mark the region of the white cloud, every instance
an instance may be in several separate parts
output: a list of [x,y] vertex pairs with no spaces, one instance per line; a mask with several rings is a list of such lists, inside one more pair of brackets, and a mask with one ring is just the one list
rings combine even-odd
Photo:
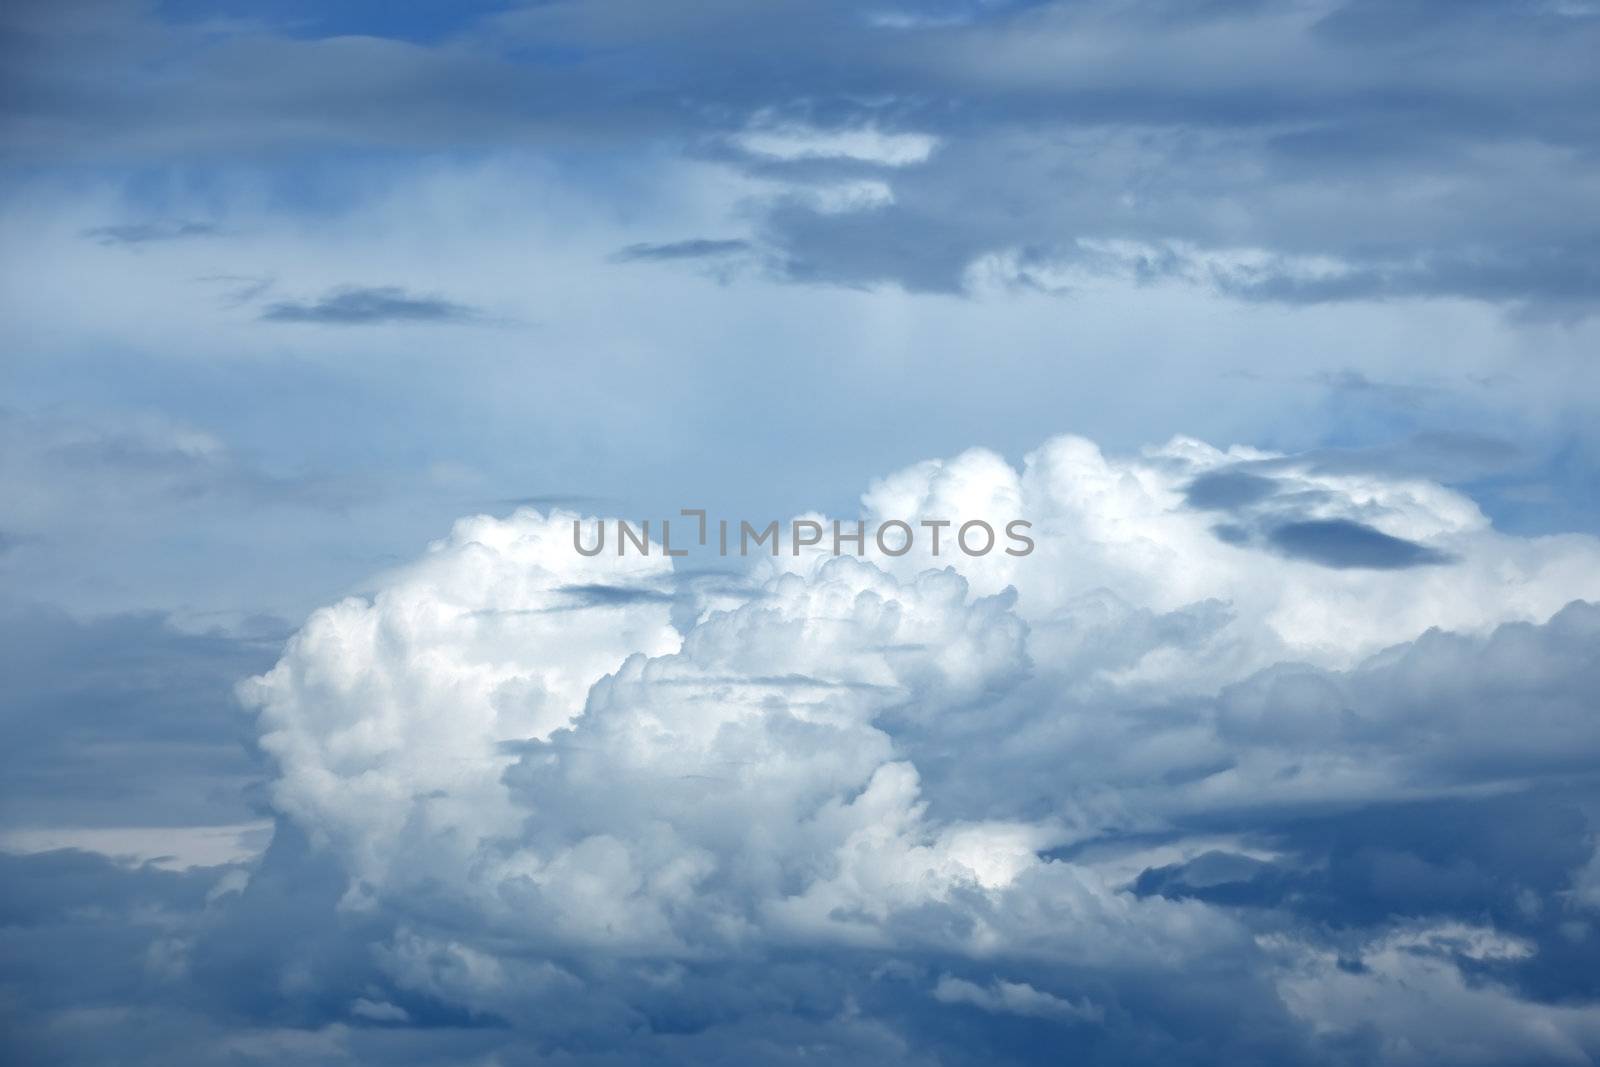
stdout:
[[265,821],[231,825],[92,828],[67,827],[14,829],[0,832],[0,850],[28,855],[62,849],[74,849],[103,855],[113,859],[136,864],[148,863],[163,869],[176,870],[241,863],[258,857],[271,837],[272,823]]
[[940,978],[933,992],[934,998],[947,1004],[970,1004],[987,1012],[1094,1022],[1104,1020],[1104,1010],[1086,1000],[1072,1001],[1040,991],[1027,983],[1018,983],[997,979],[987,987],[947,975]]
[[[1495,532],[1466,497],[1434,484],[1246,449],[1222,452],[1183,438],[1135,457],[1110,457],[1082,438],[1058,438],[1031,454],[1019,471],[984,450],[914,466],[873,484],[863,500],[868,517],[1029,517],[1039,549],[1029,557],[761,558],[756,593],[707,601],[680,638],[669,622],[670,566],[661,556],[578,556],[567,514],[465,519],[423,559],[386,577],[372,600],[350,600],[315,613],[274,670],[244,687],[279,770],[275,802],[334,853],[350,877],[345,906],[405,918],[378,956],[390,981],[448,1003],[515,1016],[545,998],[572,998],[596,980],[561,961],[611,961],[630,976],[606,987],[624,1002],[683,973],[784,951],[907,954],[1007,967],[1169,969],[1268,952],[1299,1014],[1316,1027],[1347,1027],[1381,982],[1415,973],[1451,1005],[1481,998],[1517,1026],[1533,1025],[1514,995],[1469,990],[1445,957],[1500,963],[1528,958],[1522,941],[1462,926],[1400,933],[1370,951],[1372,976],[1349,979],[1310,948],[1259,947],[1240,917],[1206,903],[1129,890],[1143,865],[1228,851],[1253,860],[1219,867],[1223,880],[1273,866],[1274,850],[1177,826],[1194,814],[1437,794],[1504,776],[1482,754],[1509,745],[1523,767],[1553,766],[1595,742],[1577,693],[1589,685],[1596,610],[1579,604],[1544,622],[1568,597],[1600,594],[1600,553],[1593,538],[1518,539]],[[1241,523],[1304,515],[1354,522],[1449,553],[1449,562],[1376,571],[1332,567],[1216,536],[1217,513],[1185,498],[1196,477],[1244,468],[1275,487],[1234,507]],[[998,977],[981,984],[947,969],[931,995],[1003,1015],[1096,1022],[1105,1011],[1080,988]],[[1428,999],[1422,995],[1387,1013],[1384,1031],[1409,1041]],[[1163,835],[1147,845],[1095,847],[1107,829]],[[1561,1041],[1588,1048],[1582,1015],[1560,1016]],[[1497,712],[1515,705],[1520,735]],[[597,587],[630,595],[583,599]],[[1327,987],[1332,1008],[1308,1007]]]
[[1390,1064],[1543,1062],[1589,1064],[1600,1041],[1600,1006],[1549,1004],[1523,999],[1496,982],[1468,979],[1458,960],[1522,958],[1531,954],[1531,947],[1487,929],[1452,924],[1441,927],[1401,928],[1367,942],[1359,949],[1359,969],[1341,965],[1335,953],[1268,940],[1270,948],[1293,959],[1279,987],[1289,1008],[1326,1039],[1351,1038],[1364,1032],[1377,1036],[1377,1058]]
[[[868,557],[891,572],[905,577],[929,566],[955,565],[981,594],[1015,587],[1018,613],[1036,627],[1073,616],[1086,596],[1107,591],[1121,604],[1164,613],[1215,598],[1229,606],[1236,620],[1223,629],[1213,655],[1183,664],[1147,663],[1145,670],[1206,668],[1215,681],[1289,657],[1342,667],[1433,627],[1481,632],[1504,621],[1544,620],[1573,598],[1600,599],[1600,540],[1580,535],[1526,539],[1498,533],[1469,497],[1421,478],[1329,469],[1312,457],[1281,456],[1243,447],[1222,451],[1185,437],[1135,456],[1107,456],[1091,441],[1063,435],[1030,452],[1019,471],[987,449],[911,466],[873,483],[861,500],[868,521],[985,518],[998,528],[1013,517],[1031,520],[1035,551],[1019,558],[997,550],[978,558],[949,551],[952,527],[936,560],[924,534],[905,557],[885,558],[868,539]],[[1185,489],[1204,474],[1235,469],[1256,471],[1272,480],[1273,501],[1255,505],[1266,520],[1346,520],[1454,557],[1448,565],[1388,569],[1334,568],[1220,538],[1215,528],[1236,519],[1226,513],[1185,506]],[[813,549],[798,560],[783,554],[771,566],[803,570],[823,558]]]
[[870,125],[849,128],[827,129],[792,123],[770,125],[759,122],[732,138],[736,144],[752,154],[788,161],[808,159],[847,159],[893,167],[901,167],[925,162],[937,147],[940,139],[930,135],[912,132],[886,133]]
[[276,668],[240,688],[244,702],[260,709],[261,744],[285,769],[273,794],[280,808],[347,851],[357,878],[381,882],[390,863],[429,856],[444,874],[469,861],[483,836],[515,833],[521,816],[510,802],[499,776],[516,758],[501,745],[547,736],[580,713],[590,684],[632,654],[661,654],[677,644],[665,604],[655,600],[589,603],[581,587],[601,583],[650,584],[669,570],[661,556],[589,559],[572,550],[572,515],[522,512],[508,521],[464,519],[420,561],[393,574],[372,601],[352,598],[316,612],[294,638]]

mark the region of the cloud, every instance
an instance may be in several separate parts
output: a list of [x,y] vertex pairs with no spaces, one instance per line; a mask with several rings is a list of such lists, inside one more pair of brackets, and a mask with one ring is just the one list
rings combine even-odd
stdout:
[[[231,689],[240,672],[258,671],[276,659],[275,638],[183,631],[158,614],[123,614],[79,622],[58,609],[0,602],[0,669],[8,679],[6,709],[0,723],[0,846],[33,851],[93,839],[108,852],[155,856],[168,853],[205,854],[229,847],[225,840],[208,841],[206,828],[222,826],[222,837],[231,837],[237,824],[259,821],[263,768],[253,752],[253,732],[237,713]],[[194,848],[180,848],[186,832]]]
[[[471,8],[423,33],[403,14],[360,29],[326,15],[263,17],[223,25],[127,5],[102,5],[93,19],[17,17],[11,52],[15,103],[4,117],[13,156],[45,165],[69,161],[137,165],[153,156],[208,164],[315,151],[422,155],[538,142],[554,151],[598,144],[646,163],[641,144],[713,160],[736,174],[780,181],[750,204],[776,262],[796,281],[962,293],[975,266],[988,265],[1017,284],[1056,289],[1060,277],[1133,276],[1145,283],[1198,287],[1243,301],[1297,304],[1462,298],[1547,317],[1579,318],[1593,311],[1595,234],[1584,162],[1594,147],[1587,107],[1597,87],[1590,59],[1600,20],[1582,5],[1530,4],[1492,10],[1430,0],[1384,16],[1358,0],[1320,0],[1285,11],[1259,4],[1084,3],[904,4],[868,15],[842,2],[739,13],[723,6],[662,12],[629,0],[607,0],[581,12],[567,5]],[[814,194],[870,172],[888,183],[865,218],[823,207]],[[1407,37],[1375,36],[1374,26],[1404,26]],[[1428,38],[1425,56],[1392,42]],[[1458,72],[1470,60],[1481,76],[1468,86]]]
[[[865,517],[1027,516],[1040,547],[1030,557],[765,557],[732,577],[651,555],[581,557],[568,511],[463,518],[421,558],[378,578],[374,592],[315,611],[270,667],[239,687],[271,769],[272,844],[258,861],[176,873],[75,860],[119,935],[97,949],[112,990],[86,1002],[160,1015],[169,1029],[77,1022],[85,986],[48,962],[94,931],[45,906],[62,852],[15,858],[18,884],[34,903],[10,979],[34,983],[19,1041],[69,1061],[122,1034],[133,1058],[158,1061],[180,1047],[273,1060],[316,1053],[388,1062],[403,1037],[416,1063],[556,1053],[577,1061],[785,1061],[792,1042],[842,1061],[1052,1062],[1066,1049],[1086,1063],[1235,1062],[1244,1045],[1283,1063],[1498,1059],[1522,1047],[1538,1062],[1600,1052],[1587,921],[1594,834],[1588,765],[1600,746],[1590,696],[1600,684],[1600,606],[1565,598],[1600,595],[1600,544],[1587,537],[1521,539],[1494,532],[1461,493],[1427,482],[1184,439],[1131,456],[1108,455],[1081,438],[1054,438],[1015,466],[982,449],[914,465],[872,483],[862,501]],[[1453,568],[1327,567],[1212,536],[1219,508],[1250,522],[1313,512],[1450,545]]]
[[967,1004],[988,1012],[1099,1022],[1104,1019],[1104,1011],[1086,1001],[1076,1003],[1038,991],[1028,984],[997,980],[986,988],[961,979],[943,976],[934,988],[933,995],[936,1000],[949,1004]]
[[[580,713],[591,682],[635,654],[660,653],[676,642],[667,605],[651,599],[591,597],[590,621],[576,631],[564,609],[572,607],[570,588],[644,582],[671,569],[658,557],[583,557],[572,549],[570,513],[534,524],[521,512],[505,523],[484,517],[463,521],[423,562],[396,574],[371,602],[352,599],[318,612],[292,641],[281,665],[245,687],[247,701],[261,708],[261,746],[283,765],[296,768],[274,785],[275,801],[321,838],[360,853],[365,878],[378,885],[391,864],[409,865],[433,854],[441,867],[468,863],[482,837],[513,832],[519,817],[500,775],[511,762],[500,743],[546,737]],[[354,791],[341,779],[352,771],[361,777]]]
[[0,467],[7,480],[9,498],[1,507],[21,525],[31,525],[46,515],[90,497],[122,504],[190,501],[208,498],[316,498],[314,487],[299,481],[275,477],[242,459],[214,434],[200,427],[141,413],[72,418],[0,409],[0,439],[7,445]]
[[135,246],[157,241],[167,241],[192,237],[213,235],[220,231],[214,224],[190,221],[123,224],[96,227],[85,231],[84,235],[103,245],[112,246]]
[[1186,502],[1192,507],[1207,510],[1233,510],[1256,503],[1276,493],[1279,487],[1272,479],[1242,471],[1225,470],[1200,475],[1185,490]]
[[[246,12],[97,0],[5,8],[6,245],[16,260],[14,391],[39,413],[0,419],[0,568],[16,587],[84,610],[0,609],[4,797],[0,807],[0,1060],[75,1063],[1157,1063],[1582,1062],[1600,1055],[1595,776],[1600,550],[1592,525],[1591,323],[1594,255],[1594,4],[906,1],[867,11],[851,3],[464,3],[443,14],[291,6]],[[1028,517],[1039,547],[1032,556],[767,557],[751,561],[577,559],[564,526],[572,510],[672,511],[694,500],[773,518],[800,497],[844,519]],[[542,326],[527,353],[482,330],[457,331],[447,359],[386,324],[469,323],[536,302]],[[525,497],[541,513],[446,521],[534,486],[570,487],[579,470],[587,495]],[[1275,445],[1130,444],[1176,425]],[[118,417],[93,405],[111,395],[168,407],[172,418]],[[377,324],[370,330],[249,328],[238,309],[310,325]],[[306,619],[291,626],[209,626],[255,609]],[[858,506],[838,492],[879,462]],[[972,439],[991,446],[892,469]]]
[[[109,410],[78,401],[35,412],[0,410],[0,528],[8,539],[0,561],[8,566],[7,591],[15,601],[57,605],[89,615],[167,615],[181,628],[201,632],[239,621],[238,634],[259,636],[259,618],[281,611],[300,616],[306,606],[279,599],[272,591],[291,588],[284,575],[237,567],[238,545],[253,540],[252,558],[260,562],[277,550],[304,559],[305,537],[318,526],[346,544],[352,509],[373,506],[376,486],[362,476],[329,475],[323,465],[275,462],[250,443],[235,448],[213,429],[225,423],[237,435],[241,420],[210,410],[200,422],[174,419],[145,411]],[[241,595],[239,584],[259,580],[266,594]],[[278,532],[263,542],[258,533],[269,526]],[[285,538],[290,526],[301,532]]]
[[574,597],[582,606],[615,605],[643,602],[672,602],[672,594],[655,589],[591,583],[559,587],[558,591]]
[[709,239],[692,239],[680,241],[656,244],[645,243],[629,245],[615,253],[613,258],[619,261],[665,261],[717,257],[746,252],[751,246],[749,242],[736,239],[713,240]]
[[1272,530],[1268,538],[1276,548],[1290,556],[1337,568],[1363,568],[1392,569],[1448,563],[1452,559],[1448,555],[1404,539],[1385,534],[1365,524],[1344,519],[1330,519],[1287,523]]
[[925,162],[938,145],[938,138],[918,133],[885,133],[871,126],[829,130],[794,125],[749,129],[735,136],[734,143],[751,154],[787,161],[814,159],[847,159],[890,167],[901,167]]
[[273,322],[343,325],[360,325],[407,322],[465,323],[481,319],[481,312],[474,308],[438,297],[413,294],[399,286],[344,287],[331,290],[318,300],[306,302],[284,301],[270,304],[260,313],[261,320]]
[[[1570,575],[1599,575],[1591,539],[1520,544],[1491,532],[1443,487],[1319,473],[1286,457],[1179,441],[1135,459],[1106,458],[1086,442],[1062,438],[1039,449],[1020,473],[986,452],[917,465],[872,486],[867,514],[1022,514],[1036,520],[1039,565],[959,556],[943,569],[929,560],[778,557],[754,598],[721,592],[687,613],[669,597],[610,593],[669,587],[663,556],[579,557],[567,513],[465,519],[421,561],[392,574],[374,597],[318,611],[270,671],[243,687],[278,771],[273,803],[328,859],[341,910],[358,919],[371,963],[353,986],[330,971],[327,1018],[395,1027],[429,1012],[460,1012],[629,1057],[648,1055],[613,1013],[645,1012],[654,1035],[680,1027],[720,1043],[763,1014],[726,990],[744,983],[779,997],[783,959],[818,972],[911,1050],[932,1033],[915,1003],[972,1006],[994,1027],[1083,1027],[1117,1063],[1147,1059],[1123,1044],[1135,1032],[1180,1034],[1186,994],[1164,977],[1213,969],[1289,1060],[1319,1061],[1337,1041],[1366,1041],[1358,1013],[1315,1007],[1319,988],[1338,1001],[1377,995],[1404,971],[1430,991],[1385,1016],[1374,1041],[1409,1042],[1447,1058],[1467,1048],[1431,1021],[1430,998],[1453,1004],[1476,968],[1497,968],[1483,1007],[1517,1031],[1552,1027],[1572,1049],[1594,1046],[1583,1013],[1549,1015],[1530,992],[1541,982],[1574,986],[1555,913],[1590,854],[1526,835],[1499,844],[1490,827],[1551,819],[1554,788],[1600,743],[1582,695],[1594,687],[1597,606],[1575,603],[1545,621],[1532,606],[1568,596]],[[1273,496],[1228,476],[1212,487],[1244,509],[1281,495],[1448,534],[1463,574],[1436,584],[1424,568],[1362,573],[1219,544],[1187,501],[1209,472],[1271,462]],[[1458,590],[1529,551],[1544,557],[1513,596],[1459,599]],[[1336,627],[1308,627],[1295,608],[1344,596]],[[1419,927],[1395,917],[1484,914],[1495,926]],[[1455,798],[1490,785],[1509,792],[1485,819]],[[587,1004],[568,1023],[543,1027],[553,1004]],[[832,999],[819,1011],[834,1034],[850,1010]],[[590,602],[582,620],[554,612],[578,591]],[[1481,632],[1418,631],[1447,619]],[[863,953],[880,963],[871,977],[849,962]],[[944,1033],[946,1052],[981,1038]],[[1419,613],[1396,623],[1393,597]],[[1378,653],[1389,632],[1413,637]]]

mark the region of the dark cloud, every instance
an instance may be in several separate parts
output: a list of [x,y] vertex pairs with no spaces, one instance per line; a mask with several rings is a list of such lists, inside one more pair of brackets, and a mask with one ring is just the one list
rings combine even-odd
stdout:
[[0,673],[6,677],[6,696],[0,716],[0,825],[11,828],[194,825],[244,822],[259,817],[264,769],[255,752],[253,725],[234,700],[233,687],[240,677],[273,661],[286,633],[244,638],[179,632],[158,615],[120,615],[83,623],[43,606],[0,605]]
[[1496,967],[1461,955],[1456,961],[1479,977],[1497,979],[1540,1001],[1557,1001],[1600,997],[1600,978],[1586,962],[1591,934],[1573,928],[1574,912],[1566,905],[1573,871],[1588,860],[1594,822],[1584,811],[1593,803],[1590,789],[1554,783],[1495,796],[1358,805],[1332,812],[1292,814],[1248,823],[1252,839],[1278,854],[1272,861],[1224,851],[1210,851],[1185,862],[1146,869],[1134,882],[1135,893],[1201,901],[1241,912],[1242,918],[1261,927],[1314,926],[1331,932],[1330,947],[1346,951],[1366,932],[1396,923],[1452,921],[1468,924],[1490,923],[1496,929],[1527,940],[1534,952]]
[[1450,556],[1417,543],[1383,533],[1366,524],[1344,519],[1292,521],[1275,527],[1268,533],[1268,540],[1276,549],[1289,556],[1336,568],[1394,569],[1449,563]]
[[[1160,962],[1051,960],[1046,954],[984,959],[915,947],[916,935],[958,924],[984,898],[929,905],[897,925],[900,948],[750,945],[728,959],[617,959],[599,951],[551,955],[525,939],[485,956],[476,919],[448,895],[421,884],[406,900],[351,907],[349,877],[333,854],[285,819],[264,856],[246,867],[166,871],[69,851],[0,858],[0,1047],[12,1058],[64,1063],[294,1063],[310,1061],[440,1064],[487,1058],[506,1063],[836,1063],[1044,1064],[1070,1055],[1081,1064],[1392,1063],[1378,1030],[1330,1040],[1288,1010],[1260,945],[1292,938],[1336,959],[1339,974],[1368,976],[1385,961],[1371,946],[1399,936],[1402,958],[1426,958],[1530,1011],[1600,996],[1583,918],[1569,902],[1573,873],[1592,854],[1594,715],[1600,607],[1575,603],[1545,625],[1510,624],[1483,638],[1433,632],[1347,673],[1280,667],[1225,695],[1218,721],[1241,768],[1267,750],[1412,759],[1404,782],[1424,798],[1354,796],[1300,805],[1263,801],[1189,813],[1163,833],[1101,825],[1059,859],[1090,861],[1096,848],[1144,848],[1221,834],[1241,841],[1134,871],[1131,896],[1172,901],[1182,927],[1228,914],[1239,932],[1177,968]],[[1012,803],[1038,804],[1033,787],[1115,783],[1118,767],[1096,753],[1092,729],[1112,730],[1120,748],[1168,744],[1206,717],[1117,706],[1096,718],[1083,709],[1035,720],[1074,731],[963,751],[955,762],[928,758],[935,740],[896,723],[897,741],[936,784],[955,774]],[[1191,647],[1218,624],[1202,610],[1174,619],[1130,612],[1105,647]],[[1407,1033],[1430,1047],[1457,1048],[1446,1003]],[[1476,946],[1477,929],[1520,940],[1532,951],[1486,956]],[[1040,779],[1001,747],[1019,742],[1039,757]],[[507,749],[538,766],[554,749],[541,744]],[[436,938],[424,956],[401,951],[422,930]],[[1120,920],[1093,912],[1073,917],[1080,929]],[[493,1010],[458,1003],[459,997],[500,996]],[[1284,679],[1310,679],[1337,693],[1331,704],[1311,687]],[[754,684],[814,686],[814,679],[777,677]],[[1160,789],[1181,790],[1204,779],[1175,779]],[[1538,1049],[1517,1062],[1558,1062]],[[180,647],[169,651],[169,665],[195,653]],[[547,803],[539,822],[565,817]],[[125,656],[107,666],[132,675]],[[595,799],[617,789],[601,779]]]
[[1190,507],[1205,510],[1219,510],[1230,511],[1260,502],[1278,491],[1277,483],[1272,479],[1237,470],[1223,470],[1196,478],[1185,491],[1185,498]]
[[107,246],[123,245],[128,246],[192,237],[213,235],[219,232],[217,227],[209,223],[193,222],[168,222],[113,225],[93,228],[83,232],[85,236]]
[[481,320],[481,314],[477,309],[438,297],[413,294],[399,286],[345,287],[331,290],[318,300],[305,302],[286,301],[269,304],[259,316],[263,321],[339,325],[364,325],[404,322],[465,323]]
[[[1539,315],[1581,316],[1594,306],[1599,232],[1586,163],[1599,137],[1593,113],[1600,17],[1581,4],[1324,1],[1292,11],[1257,3],[905,3],[874,13],[846,3],[662,8],[635,0],[472,8],[439,22],[409,16],[343,15],[260,16],[222,28],[187,15],[156,22],[138,5],[102,4],[80,19],[30,7],[10,20],[6,125],[9,157],[33,164],[259,160],[289,153],[474,151],[529,142],[601,155],[630,168],[640,143],[669,144],[803,191],[874,173],[892,185],[893,198],[868,211],[835,212],[786,193],[754,208],[776,274],[800,281],[960,292],[968,266],[990,253],[1106,271],[1105,241],[1145,250],[1114,267],[1148,283],[1173,278],[1250,300],[1296,303],[1447,296],[1482,300]],[[927,160],[899,166],[864,155],[774,157],[728,147],[749,126],[925,134],[938,144]],[[446,305],[377,314],[334,306],[283,304],[286,319],[338,322],[456,317]],[[727,240],[697,239],[624,248],[621,259],[715,258],[744,250]],[[1016,284],[1038,284],[1045,272],[1020,270]],[[1239,248],[1265,256],[1239,267]]]
[[575,599],[580,606],[593,607],[603,607],[655,602],[666,603],[675,601],[674,594],[648,588],[601,584],[559,586],[558,591]]
[[1452,563],[1451,554],[1389,534],[1351,516],[1350,500],[1306,482],[1306,472],[1379,475],[1389,472],[1417,473],[1435,477],[1452,474],[1459,478],[1509,462],[1516,453],[1497,439],[1467,434],[1420,435],[1405,443],[1359,450],[1327,450],[1288,457],[1247,461],[1209,471],[1195,478],[1184,490],[1186,506],[1197,510],[1226,513],[1226,520],[1213,524],[1211,533],[1223,542],[1241,547],[1259,546],[1289,557],[1336,568],[1396,569]]
[[750,242],[736,239],[717,240],[707,239],[693,239],[659,244],[642,243],[630,245],[619,250],[613,257],[616,261],[665,261],[719,257],[745,252],[751,248]]

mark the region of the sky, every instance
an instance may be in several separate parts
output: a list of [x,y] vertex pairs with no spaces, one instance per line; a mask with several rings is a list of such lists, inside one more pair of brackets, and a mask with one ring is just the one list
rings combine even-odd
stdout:
[[[1587,0],[789,0],[272,3],[18,0],[0,13],[0,1058],[15,1062],[257,1064],[1589,1064],[1600,1054],[1600,167],[1600,6]],[[659,538],[693,529],[681,508],[784,531],[780,554],[665,556]],[[790,549],[795,521],[911,525],[910,551]],[[1030,522],[1031,553],[932,551],[922,521]],[[650,522],[651,554],[576,553],[572,526]]]

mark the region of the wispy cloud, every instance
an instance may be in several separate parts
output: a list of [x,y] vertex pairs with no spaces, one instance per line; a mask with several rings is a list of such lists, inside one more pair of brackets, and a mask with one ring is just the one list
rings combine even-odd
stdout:
[[752,247],[749,241],[738,239],[689,239],[680,241],[663,243],[638,243],[627,246],[614,253],[613,259],[620,262],[635,261],[662,261],[700,259],[732,255],[746,252]]
[[433,323],[469,323],[483,320],[483,315],[478,309],[437,296],[414,294],[399,286],[364,287],[347,286],[331,290],[318,299],[309,301],[282,301],[269,304],[259,317],[269,322],[338,325],[367,325],[406,322]]
[[221,232],[214,224],[190,221],[161,222],[111,225],[96,227],[83,231],[84,236],[107,246],[131,246],[196,237],[212,236]]

